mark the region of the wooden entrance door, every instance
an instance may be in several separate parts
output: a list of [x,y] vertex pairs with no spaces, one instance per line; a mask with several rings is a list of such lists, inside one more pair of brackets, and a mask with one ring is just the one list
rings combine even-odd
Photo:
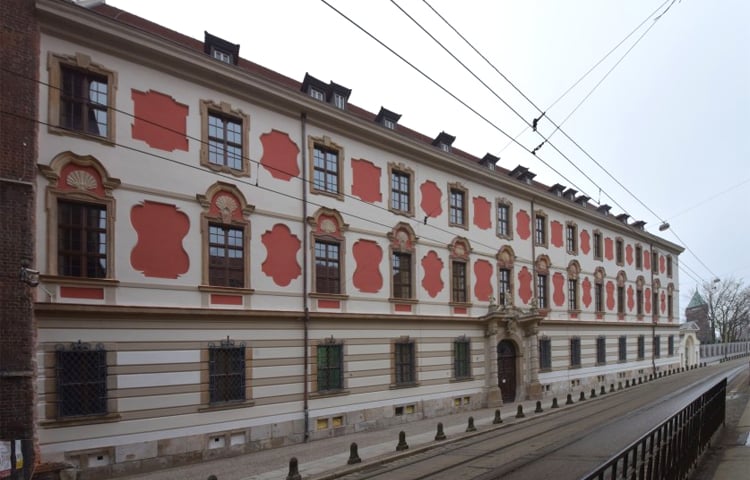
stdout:
[[501,390],[503,402],[514,402],[516,397],[516,359],[517,355],[514,343],[508,340],[503,340],[497,345],[498,357],[498,384]]

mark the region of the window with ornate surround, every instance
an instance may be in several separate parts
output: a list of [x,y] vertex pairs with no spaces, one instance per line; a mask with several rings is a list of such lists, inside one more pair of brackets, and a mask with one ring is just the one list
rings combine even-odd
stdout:
[[667,255],[666,260],[666,274],[670,279],[673,275],[673,260],[671,255]]
[[414,217],[414,171],[402,164],[389,163],[388,166],[390,182],[389,197],[389,209],[394,213],[410,217]]
[[457,227],[461,228],[468,229],[468,219],[469,215],[468,200],[469,196],[468,189],[459,183],[448,183],[449,201],[449,226]]
[[200,161],[201,165],[214,171],[229,173],[236,176],[250,176],[249,141],[250,118],[247,114],[225,102],[218,103],[210,100],[200,100],[201,126],[201,138]]
[[404,336],[392,342],[393,373],[392,388],[408,387],[417,386],[416,351],[416,341],[407,336]]
[[406,301],[416,303],[414,286],[416,273],[415,266],[415,251],[417,239],[411,226],[405,222],[401,222],[395,226],[393,230],[387,234],[390,243],[391,261],[391,276],[392,280],[390,301],[402,303]]
[[638,271],[643,269],[643,249],[641,245],[640,244],[636,244],[635,249],[635,267]]
[[620,237],[615,238],[615,255],[616,263],[619,267],[624,265],[624,240]]
[[510,306],[514,305],[513,282],[513,269],[515,261],[515,254],[511,247],[506,245],[501,248],[497,255],[498,278],[497,301],[498,305],[505,306]]
[[643,319],[644,313],[644,284],[645,282],[643,276],[639,276],[636,280],[636,314],[638,319]]
[[674,320],[674,305],[673,301],[674,295],[674,283],[669,283],[667,287],[667,315],[670,322]]
[[504,198],[496,199],[496,208],[497,220],[496,235],[501,238],[509,240],[513,239],[513,223],[512,218],[513,212],[512,203],[508,200]]
[[568,254],[574,255],[578,255],[578,230],[577,225],[573,222],[566,222],[566,250]]
[[467,239],[458,236],[448,247],[450,253],[451,305],[470,306],[470,258],[471,248]]
[[581,269],[580,264],[574,260],[570,262],[567,270],[568,276],[567,284],[568,308],[569,313],[573,315],[580,313],[579,294],[579,278]]
[[545,255],[540,255],[537,259],[535,263],[536,286],[535,293],[538,308],[542,310],[547,310],[550,308],[549,299],[549,270],[551,263],[549,257]]
[[540,210],[535,212],[534,219],[534,241],[536,246],[548,247],[548,239],[547,216],[543,211]]
[[344,200],[344,176],[343,168],[344,152],[343,147],[335,144],[327,135],[319,138],[311,137],[308,138],[309,157],[310,158],[309,167],[310,189],[311,193],[331,196],[340,200]]
[[55,394],[57,407],[56,418],[60,420],[66,420],[75,418],[98,417],[107,415],[110,410],[108,394],[107,371],[107,351],[102,344],[93,345],[79,341],[66,346],[57,344],[55,353],[56,385],[56,390]]
[[593,258],[596,260],[603,260],[603,237],[601,232],[598,229],[593,231],[593,238],[592,242]]
[[252,392],[252,348],[248,347],[244,341],[237,341],[227,337],[217,342],[205,343],[201,351],[201,361],[206,363],[207,368],[201,370],[201,384],[205,386],[201,391],[201,410],[207,410],[244,407],[254,404]]
[[311,244],[312,252],[311,259],[313,263],[313,283],[311,296],[342,300],[347,298],[346,294],[345,257],[345,238],[344,233],[348,228],[338,211],[326,208],[320,208],[313,216],[308,218],[308,223],[311,227]]
[[605,271],[602,267],[598,267],[594,273],[594,307],[597,319],[603,318],[605,310],[604,309],[604,279],[606,275]]
[[617,307],[618,319],[622,320],[625,318],[626,310],[625,287],[627,279],[626,275],[624,271],[619,271],[616,278],[617,284],[616,290],[617,296]]
[[48,60],[49,87],[48,106],[48,128],[50,133],[80,136],[110,144],[115,143],[115,102],[117,86],[117,74],[103,66],[92,61],[91,57],[82,53],[71,55],[49,53]]

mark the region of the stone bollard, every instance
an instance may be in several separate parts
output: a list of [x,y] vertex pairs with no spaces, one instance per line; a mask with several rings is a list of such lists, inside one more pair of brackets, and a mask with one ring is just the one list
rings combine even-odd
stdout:
[[218,480],[216,475],[212,475],[214,474],[207,476],[207,480]]
[[615,391],[615,389],[614,384],[610,384],[610,393],[616,392]]
[[296,457],[292,457],[289,462],[289,472],[285,480],[301,480],[301,476],[299,472],[298,461]]
[[499,409],[496,409],[495,412],[494,418],[492,423],[495,424],[499,424],[503,423],[503,422],[501,418],[501,413]]
[[403,451],[409,449],[408,445],[406,441],[405,433],[403,430],[399,432],[399,440],[398,444],[396,448],[396,451]]
[[467,427],[466,432],[472,432],[476,431],[476,428],[474,424],[474,420],[473,416],[470,416],[468,419],[468,423]]
[[596,398],[596,393],[595,389],[592,388],[590,394],[590,398]]
[[622,390],[623,388],[622,382],[620,381],[618,381],[618,390]]
[[638,379],[638,383],[639,385],[642,384],[642,377],[639,376]]
[[626,379],[625,388],[629,388],[630,386],[630,384],[629,379]]
[[600,393],[598,394],[602,395],[605,395],[606,393],[606,389],[604,385],[603,384],[600,388]]
[[570,405],[574,403],[572,399],[572,394],[568,393],[570,394],[567,394],[566,405]]
[[558,398],[554,397],[552,403],[551,408],[554,409],[559,408],[557,399]]
[[523,407],[520,403],[517,408],[517,411],[516,418],[524,418],[525,416],[523,412]]
[[541,403],[541,401],[537,401],[536,403],[536,407],[534,413],[542,413],[543,411]]
[[583,401],[586,400],[585,394],[582,390],[580,393],[579,401]]
[[352,442],[350,446],[350,456],[347,462],[348,465],[351,465],[361,463],[361,459],[358,454],[358,446],[356,442]]
[[447,438],[444,432],[444,430],[442,422],[437,423],[437,432],[435,438],[436,442],[437,441],[445,440]]

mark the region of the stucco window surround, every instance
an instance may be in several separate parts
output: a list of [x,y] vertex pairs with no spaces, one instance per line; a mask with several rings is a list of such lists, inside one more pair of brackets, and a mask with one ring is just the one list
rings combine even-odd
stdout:
[[390,388],[392,389],[416,387],[419,386],[417,358],[418,354],[417,343],[415,339],[408,336],[403,336],[392,340],[390,344],[391,372],[391,381]]
[[[417,303],[416,294],[416,244],[418,240],[412,228],[408,223],[400,222],[386,235],[389,241],[389,258],[391,285],[391,293],[389,301],[393,303]],[[403,287],[399,293],[396,287],[398,273],[394,267],[394,255],[398,255],[403,260],[408,254],[409,262],[409,273],[408,277],[409,291],[409,296],[403,295]],[[407,279],[402,276],[399,280],[402,286]]]
[[638,242],[635,246],[635,266],[636,270],[643,270],[643,246],[639,243]]
[[448,212],[449,226],[461,228],[468,230],[470,209],[469,211],[469,192],[468,188],[463,186],[459,181],[454,183],[448,183]]
[[534,264],[534,297],[537,305],[543,315],[546,315],[550,309],[550,299],[550,269],[552,265],[550,259],[547,255],[539,255]]
[[[497,304],[503,306],[513,306],[515,303],[514,290],[515,292],[514,277],[514,268],[516,256],[513,250],[509,245],[502,246],[496,255],[498,274]],[[501,271],[507,271],[507,290],[504,296],[502,290],[503,286],[501,284]]]
[[602,232],[598,229],[594,229],[592,232],[592,255],[595,260],[603,260],[603,251],[604,247],[603,242],[603,236]]
[[[389,162],[388,165],[389,196],[388,201],[388,207],[391,212],[395,214],[410,217],[414,217],[415,191],[415,175],[413,170],[402,163]],[[407,177],[405,186],[406,190],[404,192],[404,186],[399,181],[396,185],[394,174],[400,178]],[[403,208],[404,196],[407,196],[406,208]]]
[[[343,340],[334,338],[332,334],[329,338],[319,339],[311,341],[309,360],[310,358],[310,365],[311,391],[313,397],[323,397],[345,395],[350,393],[347,387],[347,364],[344,360],[347,352],[347,347]],[[340,370],[338,381],[340,382],[340,388],[325,388],[325,385],[321,385],[319,381],[320,368],[319,348],[328,351],[332,349],[336,349],[340,355],[339,365],[337,366],[330,362],[326,362],[327,368],[339,368]]]
[[[309,163],[309,189],[311,193],[329,196],[340,200],[344,200],[344,151],[343,147],[333,142],[329,136],[316,137],[308,136]],[[334,156],[336,165],[333,169],[328,168],[324,165],[318,165],[316,168],[316,151],[320,154]]]
[[[116,115],[117,73],[100,64],[93,62],[89,55],[77,52],[71,55],[49,52],[48,57],[48,127],[48,131],[55,134],[75,136],[101,142],[112,146],[116,140],[115,134],[116,128],[115,122]],[[99,104],[102,108],[106,108],[106,133],[97,135],[80,130],[64,127],[61,118],[62,112],[63,78],[62,71],[67,68],[106,79],[107,87],[107,101],[106,106]]]
[[570,221],[565,222],[565,238],[566,252],[571,255],[578,255],[579,250],[578,233],[578,226],[576,222]]
[[[113,190],[120,186],[120,180],[111,177],[98,160],[91,156],[80,156],[70,152],[63,152],[55,157],[48,165],[39,164],[38,168],[48,182],[46,189],[47,239],[46,250],[47,254],[46,271],[43,280],[58,283],[91,284],[100,286],[116,284],[115,265],[115,229],[116,211]],[[61,202],[71,202],[100,207],[106,212],[105,243],[105,273],[104,277],[68,276],[61,273],[62,266],[58,265],[59,253],[58,227],[59,223],[59,207]]]
[[659,278],[653,280],[651,291],[651,314],[653,322],[658,322],[660,315],[660,295],[661,283]]
[[549,242],[549,230],[548,215],[542,210],[535,210],[534,215],[533,232],[534,244],[541,247],[548,248]]
[[[306,220],[311,229],[310,235],[311,287],[310,297],[337,300],[345,300],[349,297],[346,293],[346,241],[344,233],[348,230],[349,225],[345,223],[340,213],[336,210],[322,207]],[[338,246],[338,292],[331,292],[319,291],[318,270],[316,260],[316,248],[318,244],[333,245]]]
[[605,308],[606,294],[604,286],[604,280],[606,277],[606,273],[604,267],[597,267],[594,272],[594,310],[596,315],[596,319],[603,319],[605,314]]
[[[201,214],[202,262],[202,274],[200,290],[205,291],[240,293],[252,293],[253,291],[250,287],[250,261],[251,257],[250,242],[251,231],[248,217],[254,211],[255,207],[247,204],[245,197],[236,186],[223,182],[217,182],[206,190],[205,195],[195,195],[203,210]],[[211,224],[241,230],[243,234],[242,242],[243,264],[243,287],[233,287],[222,285],[213,285],[210,280],[210,260],[209,256],[210,230]]]
[[671,254],[670,254],[666,256],[666,274],[668,278],[672,278],[673,276],[673,258]]
[[[200,381],[201,385],[200,394],[200,399],[201,405],[198,410],[203,411],[222,410],[229,409],[242,408],[254,405],[252,376],[253,366],[253,349],[251,343],[244,339],[232,338],[225,337],[224,339],[218,339],[214,341],[201,342],[200,359],[201,363],[207,367],[200,369]],[[228,402],[211,402],[211,398],[209,389],[211,380],[211,373],[209,364],[210,360],[209,349],[223,345],[230,345],[238,347],[244,347],[244,399]]]
[[580,298],[580,284],[579,280],[581,269],[580,264],[575,259],[569,263],[567,270],[567,280],[568,280],[566,293],[568,298],[568,313],[573,318],[577,318],[581,311],[580,306],[581,305]]
[[[497,221],[496,232],[497,237],[508,240],[513,240],[513,205],[511,201],[504,197],[502,198],[497,198],[495,201],[496,223]],[[501,214],[508,214],[504,219],[501,218]],[[505,230],[503,233],[503,225]],[[503,210],[501,213],[501,207]]]
[[667,314],[669,322],[672,322],[674,319],[674,283],[669,283],[667,287]]
[[[201,133],[200,164],[205,167],[213,171],[231,174],[238,177],[246,177],[250,175],[249,139],[250,121],[249,116],[239,109],[232,107],[228,102],[216,102],[215,101],[200,99]],[[210,117],[216,117],[241,124],[241,168],[233,168],[225,164],[220,164],[210,161],[210,150],[209,146],[212,138],[210,134],[209,121]],[[228,151],[224,151],[222,155],[230,155]]]
[[625,246],[624,241],[622,237],[615,237],[615,261],[618,266],[624,266],[625,260]]
[[451,279],[451,286],[450,291],[451,297],[450,302],[450,306],[469,307],[472,305],[470,300],[471,290],[471,264],[470,260],[471,248],[468,239],[461,237],[457,237],[448,245],[450,264],[449,278]]
[[618,320],[624,320],[627,311],[626,306],[626,287],[627,277],[625,272],[621,270],[618,273],[616,277],[616,307],[618,316]]
[[638,320],[643,320],[644,316],[645,309],[644,302],[645,304],[644,293],[644,287],[645,281],[643,276],[638,276],[636,279],[636,315]]

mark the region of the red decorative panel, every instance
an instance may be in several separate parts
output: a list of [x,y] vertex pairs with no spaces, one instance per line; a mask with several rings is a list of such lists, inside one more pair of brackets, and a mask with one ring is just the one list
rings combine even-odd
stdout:
[[393,309],[397,312],[409,312],[409,314],[412,310],[412,305],[408,304],[395,304]]
[[104,288],[87,287],[60,286],[60,297],[69,298],[99,300],[104,300]]
[[528,304],[531,298],[532,294],[531,288],[532,276],[530,272],[527,267],[523,267],[519,272],[518,276],[519,284],[519,288],[518,292],[520,297],[524,304]]
[[131,222],[138,235],[138,240],[131,253],[130,260],[133,268],[142,272],[145,277],[176,278],[189,270],[189,257],[182,244],[182,240],[189,231],[189,220],[187,216],[173,205],[145,201],[141,204],[134,206],[131,211]]
[[580,248],[584,255],[588,254],[590,250],[590,235],[587,230],[586,231],[585,229],[581,231],[580,236]]
[[649,270],[651,269],[651,256],[649,251],[648,250],[644,250],[643,255],[643,261],[644,269]]
[[666,311],[666,296],[665,292],[662,291],[660,295],[660,309],[662,314],[664,314]]
[[645,313],[650,314],[651,312],[651,290],[650,288],[646,288],[644,292],[645,302]]
[[666,270],[666,258],[663,256],[659,256],[659,270],[661,274],[664,274]]
[[553,287],[553,301],[556,306],[562,306],[565,301],[565,277],[559,272],[555,272],[552,278]]
[[523,240],[529,239],[530,234],[530,217],[528,213],[524,210],[519,210],[516,215],[516,230],[519,236]]
[[267,276],[271,277],[276,285],[281,286],[288,286],[292,280],[299,277],[301,273],[301,268],[296,259],[298,250],[300,250],[301,242],[296,236],[292,234],[288,226],[284,224],[275,224],[271,230],[267,231],[261,236],[261,240],[266,249],[267,253],[266,258],[262,264],[262,270]]
[[491,280],[493,269],[492,265],[487,260],[479,260],[474,263],[475,283],[474,292],[477,299],[481,301],[489,301],[493,291]]
[[214,294],[210,294],[211,304],[232,305],[236,305],[240,306],[244,303],[241,295],[234,295]]
[[551,221],[551,244],[558,248],[562,247],[563,243],[563,226],[560,222],[556,221]]
[[606,290],[606,306],[609,311],[614,310],[615,306],[615,285],[612,281],[608,281],[605,288]]
[[587,309],[590,305],[592,300],[591,289],[592,291],[592,285],[588,277],[585,277],[581,285],[582,289],[582,302]]
[[297,159],[300,151],[295,142],[291,140],[287,133],[273,130],[271,132],[262,134],[260,140],[263,149],[263,153],[261,158],[260,163],[271,175],[274,178],[287,181],[300,175],[300,170]]
[[353,195],[366,202],[374,203],[382,201],[382,195],[380,189],[381,168],[376,166],[368,160],[351,158],[352,173],[352,183],[351,190]]
[[613,239],[609,237],[604,238],[604,253],[605,257],[607,260],[611,260],[614,258],[613,249]]
[[633,285],[629,285],[627,289],[627,305],[628,311],[632,312],[634,307],[634,294],[635,292],[632,286]]
[[491,229],[491,212],[490,214],[491,205],[489,201],[483,197],[473,197],[474,217],[474,225],[483,230]]
[[633,249],[632,245],[628,244],[626,247],[626,261],[628,265],[632,265],[633,261]]
[[442,291],[444,285],[441,279],[441,272],[443,268],[443,262],[435,251],[431,250],[421,259],[421,264],[424,271],[424,276],[422,282],[422,286],[432,298],[436,297],[439,292]]
[[186,122],[189,110],[188,106],[178,103],[171,97],[162,93],[150,90],[146,93],[133,89],[131,95],[134,105],[134,122],[132,126],[132,138],[145,141],[150,147],[166,151],[182,150],[188,152],[188,140],[186,134]]
[[464,315],[467,313],[467,308],[465,307],[454,307],[453,309],[453,313],[455,314]]
[[91,194],[94,194],[100,197],[104,197],[105,193],[101,177],[98,171],[92,167],[84,166],[79,166],[71,162],[64,166],[61,171],[56,188],[66,191],[73,190],[81,190]]
[[352,280],[355,287],[362,292],[371,293],[377,293],[382,288],[383,282],[383,278],[380,272],[379,267],[383,256],[381,247],[376,242],[369,240],[359,240],[353,245],[352,250],[356,265]]
[[318,308],[327,309],[340,309],[340,301],[338,300],[318,299]]
[[420,185],[420,192],[422,197],[420,205],[424,214],[428,217],[437,218],[442,212],[441,199],[442,195],[441,191],[437,185],[432,181],[428,180]]

